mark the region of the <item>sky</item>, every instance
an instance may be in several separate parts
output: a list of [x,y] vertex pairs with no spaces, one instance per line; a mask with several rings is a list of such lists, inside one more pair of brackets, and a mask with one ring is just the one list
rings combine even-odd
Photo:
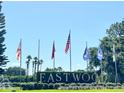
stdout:
[[[6,56],[7,55],[10,62],[7,65],[7,67],[15,66],[19,66],[20,65],[18,61],[16,59],[16,51],[19,44],[20,38],[22,38],[22,67],[26,69],[26,64],[25,62],[27,61],[26,57],[30,54],[33,58],[38,55],[38,39],[40,39],[40,59],[44,59],[43,60],[42,70],[53,67],[53,60],[51,60],[53,39],[54,41],[55,39],[55,46],[56,50],[55,55],[55,63],[56,67],[62,67],[65,71],[69,71],[70,67],[69,66],[69,53],[65,54],[64,50],[65,48],[70,28],[71,30],[71,41],[72,63],[72,71],[79,69],[81,69],[85,70],[87,62],[83,60],[83,54],[86,46],[86,42],[88,43],[88,47],[98,47],[100,43],[99,40],[106,36],[106,31],[110,26],[112,24],[116,22],[120,22],[123,20],[124,16],[124,2],[109,2],[101,1],[103,2],[95,1],[94,2],[88,1],[80,1],[76,2],[76,1],[72,2],[72,1],[67,2],[65,1],[61,2],[53,1],[54,2],[47,1],[49,2],[41,1],[17,1],[19,2],[13,1],[6,1],[2,3],[2,12],[4,13],[6,21],[6,28],[5,43],[7,48],[5,52]],[[30,69],[30,73],[31,73],[31,69]],[[30,66],[31,67],[32,63]]]

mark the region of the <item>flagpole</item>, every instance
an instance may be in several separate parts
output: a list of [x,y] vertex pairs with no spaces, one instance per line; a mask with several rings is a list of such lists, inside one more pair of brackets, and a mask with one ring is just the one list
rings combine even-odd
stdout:
[[115,44],[113,44],[113,62],[115,62],[115,83],[117,84],[118,75],[117,70],[117,66],[115,54]]
[[54,55],[53,64],[53,70],[55,70],[55,57]]
[[21,83],[21,67],[22,63],[21,65],[22,61],[22,39],[20,39],[20,47],[21,51],[20,56],[20,85]]
[[98,60],[99,58],[100,63],[101,73],[100,78],[100,82],[103,83],[103,66],[102,61],[103,57],[103,53],[100,47],[98,49],[97,56]]
[[102,73],[103,75],[102,66],[102,60],[100,61],[101,63],[101,84],[103,81],[103,76]]
[[117,69],[117,64],[115,60],[115,73],[116,71],[115,80],[116,85],[117,83],[118,76]]
[[38,63],[37,67],[38,65],[37,71],[38,73],[39,69],[39,65],[40,55],[40,38],[38,41]]
[[116,85],[117,83],[118,76],[117,69],[117,64],[115,60],[115,73],[116,71],[115,80]]
[[70,73],[72,71],[72,67],[71,56],[71,29],[70,31]]
[[[89,58],[87,61],[87,73],[88,71],[88,66]],[[88,49],[87,45],[87,41],[86,44],[86,46]]]
[[[55,70],[55,55],[54,53],[53,65],[53,69]],[[55,40],[53,43],[54,49],[55,49]],[[55,52],[55,50],[53,51]]]

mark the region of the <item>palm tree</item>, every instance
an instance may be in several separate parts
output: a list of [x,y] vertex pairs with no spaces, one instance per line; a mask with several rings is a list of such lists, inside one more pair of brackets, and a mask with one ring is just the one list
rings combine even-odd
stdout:
[[41,71],[43,62],[42,58],[41,60],[39,60],[40,71]]
[[28,55],[27,58],[29,60],[26,61],[27,67],[27,75],[28,77],[29,70],[29,66],[31,58],[32,59],[31,55]]
[[34,73],[36,73],[36,69],[38,61],[38,58],[36,57],[34,57]]
[[32,76],[34,73],[34,63],[36,62],[32,61]]
[[37,72],[39,72],[39,70],[40,60],[38,58],[37,65]]

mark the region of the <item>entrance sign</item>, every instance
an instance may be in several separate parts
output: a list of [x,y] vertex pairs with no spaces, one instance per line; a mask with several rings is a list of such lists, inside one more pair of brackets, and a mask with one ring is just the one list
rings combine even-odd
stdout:
[[37,75],[37,80],[38,82],[47,83],[91,83],[96,81],[97,73],[87,72],[38,72]]

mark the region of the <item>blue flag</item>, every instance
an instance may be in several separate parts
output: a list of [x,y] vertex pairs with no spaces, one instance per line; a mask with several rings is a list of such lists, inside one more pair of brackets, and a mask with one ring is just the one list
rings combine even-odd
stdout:
[[88,46],[86,46],[83,56],[84,61],[85,60],[89,60],[90,59],[90,55],[88,50],[87,47]]
[[101,48],[99,47],[97,54],[97,58],[101,61],[103,57],[103,53]]

